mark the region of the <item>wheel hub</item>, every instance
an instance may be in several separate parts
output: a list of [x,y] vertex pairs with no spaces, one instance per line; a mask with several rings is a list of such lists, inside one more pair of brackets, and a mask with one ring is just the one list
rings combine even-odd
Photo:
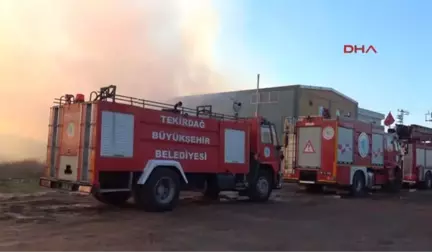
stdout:
[[362,182],[358,180],[356,184],[356,191],[359,192],[362,190],[363,186]]
[[174,198],[175,190],[175,186],[174,182],[171,178],[167,177],[163,177],[159,179],[154,188],[155,197],[157,201],[163,204],[167,204],[168,203]]
[[257,182],[257,190],[262,194],[267,194],[269,189],[269,185],[268,181],[264,178],[261,177]]

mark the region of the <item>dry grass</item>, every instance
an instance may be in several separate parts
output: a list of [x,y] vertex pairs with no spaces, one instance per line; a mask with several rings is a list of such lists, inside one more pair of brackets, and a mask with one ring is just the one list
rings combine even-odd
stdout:
[[19,161],[6,162],[0,163],[0,180],[11,179],[36,179],[42,176],[44,168],[44,164],[38,161],[34,160],[23,160]]
[[31,193],[40,191],[42,189],[39,185],[38,179],[43,175],[44,164],[39,161],[30,159],[28,160],[24,160],[0,163],[0,194],[9,193]]

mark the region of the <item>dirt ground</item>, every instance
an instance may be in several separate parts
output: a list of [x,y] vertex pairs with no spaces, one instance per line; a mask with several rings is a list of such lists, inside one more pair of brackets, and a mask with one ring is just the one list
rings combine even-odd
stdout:
[[86,196],[54,192],[0,197],[0,250],[178,250],[334,250],[430,250],[432,246],[432,192],[404,192],[396,197],[381,193],[375,194],[363,199],[352,199],[340,198],[334,195],[313,195],[300,192],[290,185],[281,190],[276,192],[270,202],[263,204],[257,204],[236,200],[223,200],[211,203],[204,201],[200,198],[187,195],[178,208],[169,213],[148,213],[137,210],[132,205],[122,208],[105,206]]

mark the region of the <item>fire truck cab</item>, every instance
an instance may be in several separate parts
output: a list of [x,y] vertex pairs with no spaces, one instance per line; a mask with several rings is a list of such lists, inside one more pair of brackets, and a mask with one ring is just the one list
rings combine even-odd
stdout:
[[221,191],[237,191],[255,201],[267,201],[273,189],[281,188],[282,176],[280,147],[274,125],[262,117],[244,118],[214,113],[211,106],[200,106],[195,109],[183,108],[181,102],[174,105],[165,104],[116,94],[116,86],[110,86],[91,93],[89,101],[84,101],[84,95],[66,95],[56,100],[58,104],[51,108],[45,176],[40,179],[40,185],[45,187],[92,193],[97,200],[109,204],[123,204],[132,196],[137,205],[148,211],[164,211],[173,209],[178,202],[180,190],[202,190],[207,198],[216,199]]
[[299,119],[295,125],[295,144],[292,167],[285,171],[285,179],[291,182],[303,184],[312,189],[321,189],[324,185],[347,189],[355,196],[363,195],[369,189],[388,186],[399,189],[401,184],[400,150],[396,134],[385,132],[383,127],[348,118],[327,119],[321,116],[310,116]]
[[394,131],[396,132],[400,140],[402,147],[404,156],[403,157],[403,183],[410,185],[416,185],[421,189],[432,189],[432,129],[430,128],[418,125],[403,125],[397,124]]

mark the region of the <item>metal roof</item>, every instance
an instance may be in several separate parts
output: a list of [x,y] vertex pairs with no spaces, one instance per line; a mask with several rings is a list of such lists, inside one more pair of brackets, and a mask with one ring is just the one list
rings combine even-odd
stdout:
[[[260,91],[275,91],[287,89],[299,88],[312,90],[323,91],[327,91],[332,92],[354,103],[358,104],[358,102],[352,98],[332,88],[326,87],[317,86],[305,85],[296,84],[292,85],[289,85],[272,87],[260,88]],[[226,94],[240,92],[256,92],[256,89],[248,89],[244,90],[238,90],[223,92],[213,93],[197,94],[193,95],[183,96],[181,97],[190,97],[206,95]]]
[[371,117],[379,119],[384,119],[385,117],[385,115],[381,113],[366,109],[362,108],[359,107],[358,110],[358,115],[366,116],[367,117]]

